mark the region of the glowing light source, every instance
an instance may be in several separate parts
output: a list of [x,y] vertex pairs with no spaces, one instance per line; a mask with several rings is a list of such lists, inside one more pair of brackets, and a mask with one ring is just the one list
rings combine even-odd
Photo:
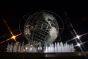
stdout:
[[71,39],[66,42],[69,42],[73,40],[76,40],[77,39],[82,43],[80,39],[81,39],[81,37],[88,34],[88,33],[85,33],[80,35],[76,34],[76,36],[75,36]]
[[80,39],[81,36],[77,35],[76,36],[75,38]]
[[[85,47],[83,45],[81,48],[81,46],[83,43],[80,39],[81,37],[88,34],[88,33],[85,33],[81,35],[78,35],[72,25],[71,23],[72,30],[73,28],[73,32],[75,35],[75,37],[70,40],[66,41],[68,42],[72,40],[75,40],[77,45],[75,46],[78,46],[80,49],[83,55],[86,57],[86,53],[85,55],[83,48],[85,49]],[[77,42],[79,41],[79,43]],[[87,42],[83,42],[85,43]],[[78,38],[78,41],[77,40]]]
[[2,44],[12,39],[15,41],[16,41],[16,37],[17,37],[23,33],[21,33],[17,35],[12,35],[9,39],[3,40],[5,41],[0,42],[0,44]]
[[17,37],[23,33],[21,33],[17,35],[12,35],[11,40],[12,38],[15,42],[16,41],[16,37]]
[[16,37],[22,34],[23,33],[17,34],[19,35],[14,35],[7,23],[5,19],[3,20],[7,27],[9,31],[12,36],[8,39],[5,40],[1,42],[0,43],[1,44],[9,40],[14,39],[12,40],[16,41]]
[[13,39],[15,42],[16,40],[16,36],[14,35],[10,38]]
[[82,45],[79,43],[78,42],[76,46],[80,47]]
[[72,39],[67,41],[68,42],[73,40],[77,41],[77,38],[80,42],[81,43],[83,42],[80,40],[82,36],[87,35],[88,33],[88,32],[80,35],[79,36],[73,27],[72,23],[71,26],[73,30],[73,32],[75,35]]

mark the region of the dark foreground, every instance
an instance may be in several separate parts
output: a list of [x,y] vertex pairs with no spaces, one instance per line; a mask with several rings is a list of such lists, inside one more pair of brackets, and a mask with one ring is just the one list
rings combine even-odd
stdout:
[[85,56],[87,57],[84,56],[80,53],[75,53],[77,52],[73,53],[10,53],[4,52],[0,52],[0,59],[31,59],[29,58],[33,59],[31,58],[36,59],[44,59],[49,58],[56,59],[54,58],[61,59],[88,59],[88,55]]

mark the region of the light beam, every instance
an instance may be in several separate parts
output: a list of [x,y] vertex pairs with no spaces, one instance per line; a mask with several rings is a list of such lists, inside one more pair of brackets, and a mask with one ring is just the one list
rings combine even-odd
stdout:
[[16,41],[16,37],[17,37],[23,33],[17,34],[19,35],[14,35],[7,23],[6,20],[3,20],[7,27],[9,31],[12,36],[8,39],[4,40],[5,41],[0,42],[0,44],[2,44],[12,39],[15,41]]
[[0,42],[0,44],[2,44],[10,40],[12,40],[16,41],[16,38],[22,34],[21,32],[20,34],[11,36],[9,39],[3,40],[5,41]]
[[[80,49],[83,55],[86,57],[86,53],[85,55],[83,48],[85,49],[84,45],[82,49],[81,44],[83,43],[80,39],[81,37],[88,34],[88,33],[82,34],[83,35],[78,35],[74,28],[73,29],[73,25],[71,24],[70,24],[73,30],[73,32],[75,35],[75,37],[68,41],[66,42],[72,41],[70,40],[75,40],[77,45],[75,46],[78,46]],[[78,42],[79,39],[79,44]]]

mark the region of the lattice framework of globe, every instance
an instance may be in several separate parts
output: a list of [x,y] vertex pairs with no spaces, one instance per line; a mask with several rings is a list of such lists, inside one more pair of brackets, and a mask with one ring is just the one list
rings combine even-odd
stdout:
[[24,26],[24,34],[29,43],[33,45],[37,45],[42,44],[42,45],[47,44],[49,44],[55,41],[56,37],[57,38],[59,34],[59,28],[57,20],[53,14],[53,13],[42,11],[41,12],[37,12],[29,16],[27,20],[26,21],[25,25]]

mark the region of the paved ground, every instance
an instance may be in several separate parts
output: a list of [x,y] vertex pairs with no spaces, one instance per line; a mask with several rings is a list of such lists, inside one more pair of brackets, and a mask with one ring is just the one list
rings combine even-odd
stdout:
[[55,58],[60,59],[58,58],[63,59],[88,59],[88,54],[85,58],[82,54],[78,53],[10,53],[4,52],[0,52],[0,59],[8,59],[6,58],[11,59],[24,59],[35,58],[35,59],[39,58],[37,59],[41,58],[39,59],[43,58],[44,59],[49,58],[53,58],[54,59]]

